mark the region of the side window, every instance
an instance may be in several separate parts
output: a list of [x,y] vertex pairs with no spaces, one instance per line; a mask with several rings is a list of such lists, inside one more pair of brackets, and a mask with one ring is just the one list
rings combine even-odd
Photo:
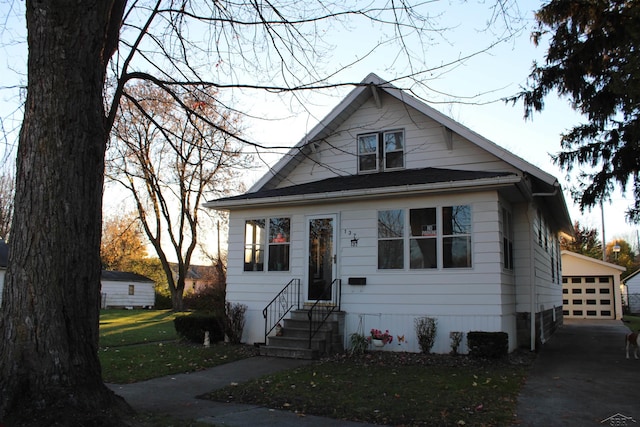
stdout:
[[512,217],[510,212],[506,208],[502,208],[502,222],[503,244],[503,268],[509,270],[514,270],[513,261],[513,234]]
[[268,256],[268,271],[289,271],[290,237],[290,218],[271,218],[269,221],[269,233]]
[[471,267],[471,207],[468,205],[442,207],[443,227],[443,268],[452,268]]
[[437,268],[437,233],[436,208],[425,208],[421,209],[410,209],[410,269],[420,269]]
[[404,269],[404,211],[400,209],[396,210],[378,211],[378,269]]
[[244,271],[264,271],[264,251],[265,229],[265,219],[255,219],[245,221],[245,244],[244,267]]

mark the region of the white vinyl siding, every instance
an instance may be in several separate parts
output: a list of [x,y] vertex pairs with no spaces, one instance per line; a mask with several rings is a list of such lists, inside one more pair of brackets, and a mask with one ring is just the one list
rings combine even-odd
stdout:
[[517,172],[515,168],[509,165],[498,157],[487,152],[458,135],[453,133],[451,149],[446,142],[442,126],[433,120],[421,114],[392,97],[382,95],[382,108],[378,108],[372,100],[368,101],[329,136],[323,141],[318,142],[318,147],[281,182],[279,187],[315,181],[340,175],[356,175],[358,171],[357,135],[383,131],[390,129],[402,129],[404,134],[404,169],[432,167],[466,170],[499,171]]
[[[496,192],[479,193],[341,203],[328,206],[296,206],[264,209],[260,212],[267,217],[277,217],[286,212],[291,220],[291,272],[274,273],[267,276],[243,272],[242,259],[229,256],[227,300],[248,305],[244,342],[262,342],[264,327],[262,309],[293,277],[305,282],[304,261],[306,254],[304,247],[305,221],[308,216],[337,213],[339,218],[339,237],[336,243],[338,275],[342,282],[342,310],[347,313],[345,336],[355,331],[348,326],[361,314],[379,313],[397,326],[392,330],[390,326],[368,323],[369,327],[385,327],[397,335],[405,335],[408,341],[397,348],[409,351],[419,351],[414,336],[413,319],[421,315],[438,316],[442,332],[437,344],[440,351],[446,352],[449,345],[448,331],[468,331],[485,324],[484,330],[510,330],[515,325],[513,303],[505,305],[501,291],[501,236],[499,226],[499,204]],[[401,209],[405,212],[430,206],[457,206],[462,204],[470,205],[472,210],[471,239],[475,258],[471,268],[451,270],[447,269],[422,269],[378,270],[378,211]],[[256,210],[233,211],[230,218],[229,254],[243,249],[244,244],[244,224],[246,219],[255,218]],[[348,284],[350,277],[366,278],[366,285],[360,286]],[[351,246],[355,235],[358,240],[357,246]]]
[[101,281],[102,308],[117,307],[152,307],[155,303],[155,287],[153,282],[138,282],[116,281],[107,281]]

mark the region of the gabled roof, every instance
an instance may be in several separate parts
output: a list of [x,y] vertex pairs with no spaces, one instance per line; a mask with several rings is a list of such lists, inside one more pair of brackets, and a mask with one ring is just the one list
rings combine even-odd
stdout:
[[[252,186],[247,194],[206,202],[205,207],[220,209],[252,205],[251,200],[268,198],[262,202],[273,203],[275,198],[286,199],[290,202],[294,200],[310,200],[330,199],[341,191],[342,196],[349,192],[354,196],[357,191],[347,185],[355,185],[362,180],[375,180],[377,187],[367,186],[358,190],[372,194],[376,188],[380,194],[388,194],[388,189],[397,187],[394,182],[393,187],[383,186],[384,182],[395,181],[390,179],[393,172],[355,176],[343,176],[308,184],[296,185],[289,189],[278,188],[291,172],[315,150],[321,141],[332,134],[367,101],[373,97],[378,102],[381,91],[393,97],[442,125],[444,129],[460,136],[520,171],[522,176],[516,180],[515,175],[490,177],[496,183],[504,184],[504,179],[512,179],[511,184],[525,180],[528,184],[528,198],[544,198],[540,205],[550,213],[558,229],[567,233],[572,233],[573,227],[560,184],[555,177],[551,175],[469,129],[374,74],[370,74],[358,85],[323,119],[285,155],[259,180]],[[467,183],[470,189],[478,183],[478,179],[467,179],[455,174],[463,171],[442,170],[437,181],[406,184],[405,192],[415,190],[414,185],[437,187],[436,183]],[[452,175],[452,179],[445,178],[446,173]],[[318,188],[326,188],[325,193]],[[283,192],[272,191],[277,189]]]
[[155,282],[151,279],[139,274],[130,272],[113,271],[107,270],[102,270],[101,275],[101,280],[111,281],[134,282],[149,282],[153,283]]
[[640,269],[638,269],[623,279],[623,283],[624,281],[625,283],[629,280],[633,278],[639,274],[640,274]]
[[322,120],[258,181],[250,188],[249,192],[274,188],[306,157],[312,149],[313,143],[321,140],[331,134],[371,97],[379,97],[378,91],[383,91],[434,120],[446,128],[461,136],[518,169],[551,187],[558,187],[558,182],[556,178],[473,131],[377,76],[372,72],[357,86]]
[[562,250],[561,253],[562,256],[570,256],[584,261],[591,262],[598,265],[609,268],[616,269],[622,272],[626,271],[626,268],[618,265],[580,254],[570,251],[566,250]]

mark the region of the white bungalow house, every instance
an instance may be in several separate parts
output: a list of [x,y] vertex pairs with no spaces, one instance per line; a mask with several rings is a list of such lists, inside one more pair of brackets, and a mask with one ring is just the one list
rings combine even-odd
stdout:
[[[510,352],[520,346],[532,349],[548,338],[562,321],[562,289],[558,232],[571,233],[572,225],[558,179],[479,135],[373,74],[360,84],[245,194],[209,201],[206,207],[230,212],[227,282],[227,301],[248,305],[243,341],[278,346],[292,345],[274,336],[288,317],[307,319],[305,311],[283,314],[290,308],[334,310],[339,340],[347,348],[352,333],[368,334],[372,328],[388,330],[394,338],[383,350],[420,352],[414,326],[415,319],[428,316],[437,319],[437,336],[432,352],[446,353],[451,350],[450,332],[507,332]],[[460,350],[467,351],[465,339]]]
[[621,283],[620,276],[627,269],[621,266],[572,252],[564,250],[561,252],[562,268],[563,296],[563,318],[592,319],[623,319]]

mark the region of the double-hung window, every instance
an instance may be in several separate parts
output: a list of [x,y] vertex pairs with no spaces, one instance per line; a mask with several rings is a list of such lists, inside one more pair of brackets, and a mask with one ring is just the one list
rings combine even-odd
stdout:
[[268,256],[268,267],[269,271],[289,271],[290,240],[290,218],[271,218],[269,221],[269,233]]
[[378,269],[404,269],[404,241],[405,215],[404,210],[399,209],[395,210],[378,211]]
[[471,207],[467,205],[461,205],[457,206],[442,207],[443,235],[443,268],[450,268],[471,267]]
[[[269,218],[268,221],[265,219],[253,219],[245,221],[245,244],[244,271],[264,271],[264,267],[266,262],[269,271],[289,271],[290,249],[290,218]],[[264,242],[268,238],[268,242]]]
[[389,131],[363,134],[358,136],[358,171],[362,173],[404,168],[404,152],[405,148],[404,137],[404,132],[400,130]]
[[244,271],[263,271],[264,267],[264,245],[266,224],[264,219],[254,219],[245,221],[245,240]]
[[409,211],[411,235],[409,242],[410,246],[410,269],[420,269],[437,268],[437,229],[436,208],[423,208],[421,209],[412,209]]

